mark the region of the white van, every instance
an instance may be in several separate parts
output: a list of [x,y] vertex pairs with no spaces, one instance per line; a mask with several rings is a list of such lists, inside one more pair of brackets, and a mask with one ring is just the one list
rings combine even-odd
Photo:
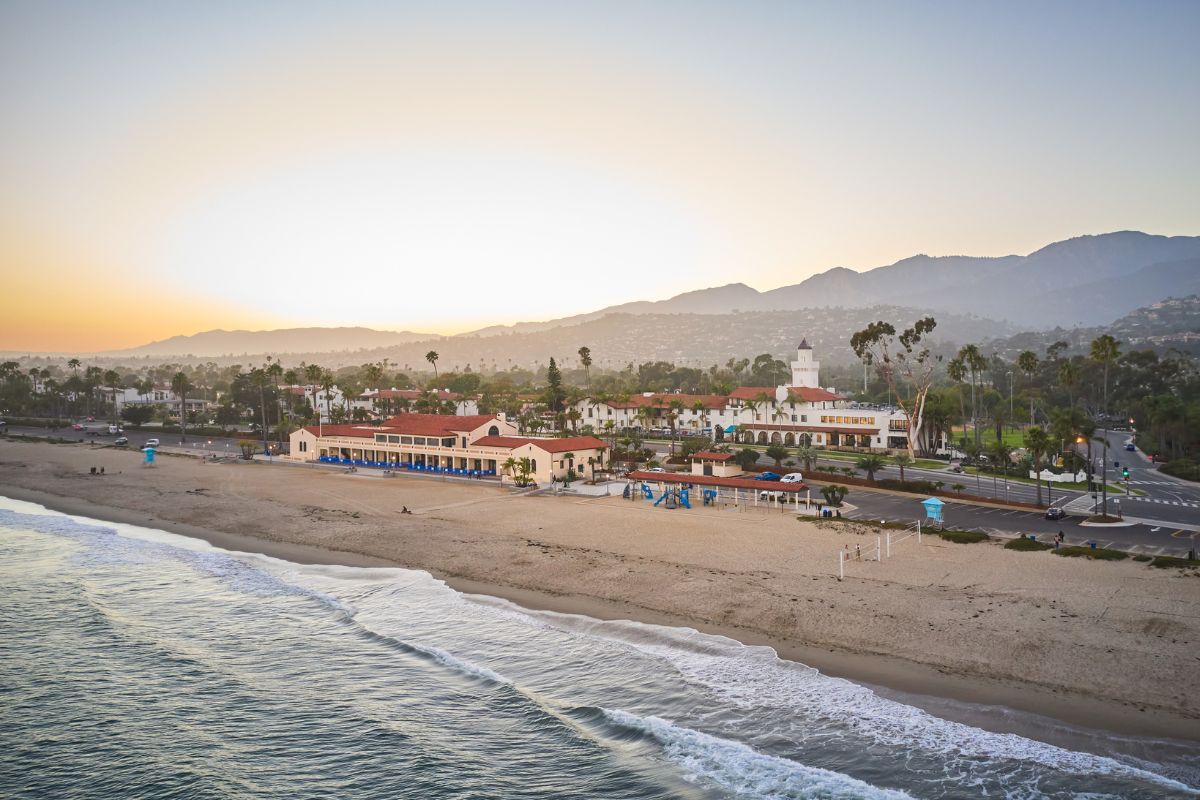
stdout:
[[784,475],[780,480],[781,483],[803,483],[803,477],[801,473],[797,472],[793,472]]

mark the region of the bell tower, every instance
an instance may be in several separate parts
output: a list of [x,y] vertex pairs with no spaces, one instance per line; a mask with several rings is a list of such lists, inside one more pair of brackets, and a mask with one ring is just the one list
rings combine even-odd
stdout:
[[792,375],[792,386],[818,388],[819,361],[814,359],[812,347],[807,343],[806,339],[802,339],[797,348],[797,359],[791,363]]

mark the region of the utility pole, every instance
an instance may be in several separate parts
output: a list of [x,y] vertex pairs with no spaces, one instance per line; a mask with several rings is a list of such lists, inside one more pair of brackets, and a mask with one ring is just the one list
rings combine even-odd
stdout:
[[1104,429],[1104,445],[1102,475],[1102,515],[1107,517],[1107,452],[1108,445],[1107,436],[1108,430],[1106,425]]

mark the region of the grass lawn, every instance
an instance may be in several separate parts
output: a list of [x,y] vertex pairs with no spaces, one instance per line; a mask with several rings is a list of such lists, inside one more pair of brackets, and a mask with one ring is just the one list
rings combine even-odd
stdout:
[[[1010,447],[1017,448],[1024,447],[1023,431],[1019,429],[1005,428],[1003,432],[1003,442]],[[996,439],[994,426],[979,425],[980,444],[985,448],[995,443]],[[964,427],[955,427],[952,434],[952,441],[957,444],[962,440]],[[974,441],[974,437],[969,426],[966,426],[968,441]]]
[[[1137,496],[1144,496],[1146,492],[1132,487],[1127,488],[1120,484],[1108,484],[1109,494]],[[1072,491],[1086,491],[1088,487],[1086,482],[1059,483],[1052,483],[1053,488]],[[1016,475],[1010,472],[1007,480],[1012,483],[1021,483],[1029,485],[1033,485],[1037,482],[1027,477]],[[973,477],[978,473],[974,467],[967,467],[962,475]],[[979,478],[985,481],[991,480],[992,474],[988,472],[978,472]],[[1004,479],[1003,475],[996,474],[996,482],[1003,483]]]

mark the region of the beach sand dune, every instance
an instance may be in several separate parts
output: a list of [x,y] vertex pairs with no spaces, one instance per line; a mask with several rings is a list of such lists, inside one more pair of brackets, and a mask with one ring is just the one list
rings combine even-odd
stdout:
[[[752,643],[770,643],[783,654],[828,672],[912,692],[1015,706],[1071,721],[1126,731],[1196,738],[1200,713],[1200,577],[1132,562],[1111,563],[1007,551],[995,544],[956,545],[931,536],[902,542],[883,563],[873,561],[876,531],[849,523],[815,524],[775,510],[653,509],[649,503],[607,498],[521,496],[489,484],[249,463],[204,463],[194,458],[163,456],[153,468],[142,467],[139,453],[7,440],[0,443],[0,492],[71,512],[202,536],[222,547],[267,553],[296,561],[363,565],[390,564],[427,570],[460,590],[498,595],[531,607],[694,627]],[[864,555],[837,580],[837,551],[845,546]]]

